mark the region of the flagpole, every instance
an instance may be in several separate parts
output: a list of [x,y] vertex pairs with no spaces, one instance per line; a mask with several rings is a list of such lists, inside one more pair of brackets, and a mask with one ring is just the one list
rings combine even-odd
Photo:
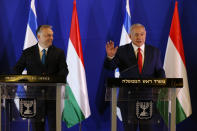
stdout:
[[[176,129],[176,124],[180,123],[182,121],[191,115],[192,111],[191,108],[191,104],[189,91],[189,87],[188,83],[186,65],[185,58],[184,54],[183,43],[182,39],[180,22],[179,17],[178,6],[178,2],[176,1],[170,29],[170,31],[167,45],[165,57],[164,62],[164,68],[166,75],[166,77],[171,78],[183,78],[183,88],[182,88],[174,94],[177,96],[171,96],[173,97],[171,100],[171,105],[176,107],[173,107],[174,110],[171,110],[172,114],[176,115],[177,116],[172,116],[171,114],[171,122],[173,121],[175,122],[170,124],[175,127],[172,128]],[[170,93],[174,93],[175,91],[174,91]]]
[[170,121],[171,119],[170,126],[170,131],[176,131],[176,88],[172,88],[171,91],[172,94],[171,99],[171,116]]
[[67,81],[69,84],[69,101],[73,104],[69,104],[68,102],[64,102],[69,105],[68,106],[64,105],[64,114],[62,117],[69,127],[71,127],[78,123],[79,125],[79,130],[81,131],[82,129],[81,123],[84,119],[88,118],[91,114],[89,103],[87,88],[86,78],[84,62],[83,58],[83,54],[81,41],[79,25],[76,4],[76,0],[74,0],[73,3],[73,10],[71,24],[69,41],[67,51],[67,56],[66,60],[68,67],[69,73],[67,77]]
[[[27,26],[26,31],[24,44],[23,49],[24,51],[27,48],[32,46],[36,44],[37,42],[36,34],[37,24],[37,15],[35,5],[35,0],[31,0],[29,14]],[[27,121],[28,127],[28,131],[30,131],[30,125],[31,121],[29,118]],[[25,70],[21,73],[23,74],[27,74],[27,71]],[[25,92],[27,87],[27,86],[23,86],[24,90]]]
[[82,125],[80,121],[79,126],[79,131],[82,131]]
[[1,131],[1,110],[2,106],[1,103],[2,105],[1,100],[1,85],[0,88],[0,131]]
[[30,119],[28,119],[28,131],[30,131]]

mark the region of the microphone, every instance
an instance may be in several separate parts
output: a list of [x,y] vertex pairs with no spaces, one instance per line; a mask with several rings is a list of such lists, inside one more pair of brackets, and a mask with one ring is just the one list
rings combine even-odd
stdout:
[[135,78],[139,76],[138,69],[138,65],[136,64],[134,65],[133,65],[120,72],[120,78],[132,77],[136,77]]

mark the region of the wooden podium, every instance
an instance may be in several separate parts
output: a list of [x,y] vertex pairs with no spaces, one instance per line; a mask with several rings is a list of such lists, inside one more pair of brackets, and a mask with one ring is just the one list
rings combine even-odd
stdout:
[[[1,116],[2,110],[2,100],[11,99],[15,100],[13,99],[18,98],[16,99],[22,98],[35,98],[36,96],[36,99],[44,99],[46,98],[41,98],[40,95],[34,96],[34,94],[28,93],[31,94],[27,96],[27,95],[22,94],[16,95],[16,91],[18,86],[24,86],[34,88],[41,88],[41,87],[54,88],[56,87],[56,95],[48,95],[47,98],[54,100],[56,100],[56,131],[61,131],[61,97],[67,97],[64,95],[65,96],[61,96],[61,90],[62,86],[65,87],[66,82],[66,78],[64,77],[54,76],[28,75],[0,75],[0,106],[1,104],[0,113],[0,131],[1,131],[2,123],[2,114]],[[42,88],[41,93],[41,94],[45,93]],[[30,112],[32,111],[26,110],[26,112]],[[30,106],[25,107],[28,108],[28,107]]]
[[[148,79],[130,78],[109,78],[107,81],[107,86],[105,98],[106,101],[111,101],[111,131],[116,131],[117,129],[117,103],[119,101],[129,101],[127,96],[123,98],[117,97],[117,89],[122,90],[122,89],[127,90],[136,90],[134,91],[141,89],[155,89],[157,93],[155,96],[155,98],[153,97],[151,98],[155,100],[166,101],[169,103],[169,107],[171,107],[169,110],[171,111],[171,115],[169,115],[169,127],[170,131],[175,131],[176,129],[176,96],[177,92],[176,89],[178,88],[182,88],[183,86],[183,79],[181,78],[164,78],[152,79],[146,78]],[[167,90],[167,93],[164,94],[162,97],[161,92],[158,91],[161,90],[163,89]],[[131,99],[129,100],[136,99],[137,96],[139,99],[139,96],[133,94],[133,96],[129,97]],[[144,98],[148,95],[149,92],[142,95],[146,96]],[[131,94],[130,92],[127,94]]]

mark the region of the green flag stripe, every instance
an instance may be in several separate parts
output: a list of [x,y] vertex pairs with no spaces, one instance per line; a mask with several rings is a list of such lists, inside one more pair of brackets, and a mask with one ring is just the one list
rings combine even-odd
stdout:
[[65,99],[64,104],[64,108],[62,116],[62,120],[65,122],[66,122],[67,127],[69,128],[75,125],[85,119],[85,118],[75,98],[72,92],[72,91],[68,85],[64,88],[66,88],[66,91],[68,95],[68,99]]
[[166,98],[168,98],[168,89],[164,88],[159,90],[159,94],[157,102],[157,109],[159,110],[160,114],[163,118],[164,121],[167,126],[168,126],[168,118],[169,120],[168,116],[169,117],[168,113],[169,115],[168,110],[168,103],[169,105],[168,101],[165,101]]
[[169,118],[168,113],[168,101],[166,101],[158,100],[157,103],[157,109],[159,110],[160,114],[163,118],[164,121],[167,126],[168,126],[168,116]]
[[180,104],[178,99],[176,99],[176,122],[177,124],[181,122],[182,121],[187,118],[185,113],[181,105],[182,104]]
[[[159,111],[164,120],[166,125],[168,125],[168,118],[169,120],[168,115],[168,103],[169,102],[165,101],[158,100],[157,104],[157,108]],[[180,103],[179,102],[179,101],[176,97],[176,122],[177,124],[186,119],[187,118],[185,113]]]

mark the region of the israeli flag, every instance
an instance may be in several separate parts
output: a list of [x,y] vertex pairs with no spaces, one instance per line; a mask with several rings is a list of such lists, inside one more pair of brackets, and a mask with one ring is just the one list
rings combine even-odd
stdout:
[[[130,40],[129,36],[131,24],[131,18],[129,4],[129,0],[126,0],[126,4],[125,13],[124,21],[123,23],[121,36],[120,41],[119,47],[120,46],[127,44],[131,42],[131,38]],[[118,118],[122,121],[121,113],[119,107],[117,107],[117,114]],[[115,71],[115,77],[118,78],[120,74],[119,75],[119,70],[118,67]]]
[[[35,0],[31,0],[31,5],[29,13],[28,21],[27,26],[25,38],[23,50],[25,50],[25,49],[30,47],[34,45],[38,42],[36,36],[36,30],[38,26],[37,25],[37,16],[35,8]],[[16,94],[16,97],[25,97],[25,87],[23,86],[18,86]],[[16,99],[14,100],[17,108],[19,111],[19,99]],[[22,74],[27,74],[26,70],[24,70]]]
[[121,37],[120,41],[120,45],[118,46],[120,46],[130,43],[131,41],[129,37],[130,30],[131,24],[131,17],[130,13],[129,0],[127,0],[126,3],[125,14],[124,21],[122,29]]
[[37,26],[38,28],[37,23],[37,16],[35,8],[35,0],[32,0],[31,3],[31,9],[30,7],[28,22],[26,32],[25,40],[23,49],[25,49],[34,45],[37,43],[36,32]]

